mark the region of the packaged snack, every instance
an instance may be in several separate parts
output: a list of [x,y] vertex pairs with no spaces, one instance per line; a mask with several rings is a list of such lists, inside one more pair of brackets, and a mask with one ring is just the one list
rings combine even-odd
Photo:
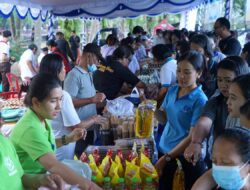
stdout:
[[107,154],[103,160],[102,161],[101,165],[99,167],[100,171],[102,172],[103,176],[107,176],[109,172],[112,162],[112,154],[113,154],[111,150],[108,150]]
[[114,161],[110,161],[112,162],[111,165],[108,175],[109,177],[113,178],[115,174],[114,173],[115,168],[117,168],[118,164]]
[[122,130],[123,126],[122,125],[118,125],[117,128],[117,138],[120,139],[122,138]]
[[87,155],[84,151],[80,157],[80,160],[85,163],[89,163],[89,160]]
[[128,121],[124,121],[122,125],[122,138],[129,138],[129,134],[128,125]]
[[93,152],[93,156],[96,164],[98,167],[100,164],[101,159],[99,154],[99,150],[97,149],[96,148]]
[[113,172],[113,174],[111,182],[112,186],[115,187],[119,182],[120,175],[119,177],[118,172],[118,167],[116,167]]
[[129,121],[128,124],[129,138],[131,138],[135,137],[135,132],[134,125],[134,121]]
[[143,179],[144,182],[146,178],[147,177],[151,177],[153,179],[157,179],[158,177],[157,171],[156,170],[152,164],[148,157],[147,157],[142,153],[141,152],[140,166],[141,176]]
[[121,159],[117,154],[115,157],[115,162],[117,163],[118,173],[119,177],[123,177],[124,175],[124,171],[123,166],[121,160]]
[[101,172],[97,166],[95,162],[94,158],[92,154],[91,153],[88,157],[89,161],[89,165],[92,171],[92,175],[95,176],[96,176],[96,181],[99,185],[100,184],[103,182],[103,176]]
[[134,164],[130,162],[126,161],[126,166],[125,175],[126,181],[128,185],[131,184],[131,179],[134,178],[138,178],[141,183],[140,172],[140,167],[139,167]]

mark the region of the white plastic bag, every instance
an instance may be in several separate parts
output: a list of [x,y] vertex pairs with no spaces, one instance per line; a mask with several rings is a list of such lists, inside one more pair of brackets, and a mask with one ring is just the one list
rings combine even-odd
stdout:
[[92,172],[91,168],[88,166],[89,165],[78,160],[72,160],[66,159],[61,162],[66,165],[74,171],[85,178],[89,180],[91,180]]
[[111,115],[120,116],[129,116],[134,115],[133,108],[134,110],[134,106],[133,103],[132,103],[124,98],[119,98],[121,97],[117,98],[113,100],[107,100],[107,104],[106,107],[109,113],[113,114]]

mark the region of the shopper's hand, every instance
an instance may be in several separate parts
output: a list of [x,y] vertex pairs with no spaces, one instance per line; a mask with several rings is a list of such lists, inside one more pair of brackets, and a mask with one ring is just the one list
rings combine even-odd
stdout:
[[202,148],[201,144],[197,143],[193,143],[191,142],[189,146],[186,148],[184,152],[184,156],[186,160],[194,165],[196,165],[197,161],[199,161],[200,158],[202,153],[200,152],[202,152]]
[[59,175],[55,174],[45,174],[44,176],[43,174],[40,180],[41,187],[46,187],[52,190],[64,190],[65,188],[65,183],[61,177]]
[[104,93],[96,93],[96,95],[92,98],[92,102],[95,103],[100,103],[104,101],[106,97]]
[[157,162],[155,165],[155,168],[159,176],[160,177],[161,177],[163,169],[164,169],[167,163],[165,156],[162,156]]
[[92,117],[94,124],[100,124],[100,125],[104,124],[107,120],[106,118],[99,115],[96,115]]
[[87,133],[86,129],[80,128],[74,128],[74,130],[68,135],[67,136],[69,142],[74,142],[81,139],[85,139],[87,134]]

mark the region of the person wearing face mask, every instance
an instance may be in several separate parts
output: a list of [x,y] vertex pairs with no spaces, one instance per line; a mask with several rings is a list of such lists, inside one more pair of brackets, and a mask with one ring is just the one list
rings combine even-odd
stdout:
[[233,129],[228,129],[223,132],[215,141],[213,148],[213,156],[212,177],[220,189],[227,190],[250,190],[250,166],[249,162],[250,156],[250,131],[243,128],[231,128]]
[[[132,88],[136,87],[141,88],[145,88],[145,84],[138,79],[137,76],[132,73],[128,68],[129,60],[131,56],[131,52],[129,48],[125,46],[120,46],[114,51],[113,56],[107,57],[106,62],[105,64],[102,64],[98,66],[98,70],[94,73],[94,83],[96,88],[99,92],[103,92],[109,100],[115,99],[119,94],[124,83],[130,84]],[[127,94],[131,92],[131,88],[130,91],[128,88]]]
[[[100,47],[92,43],[88,43],[84,48],[79,65],[74,67],[68,74],[64,82],[64,88],[70,95],[73,101],[73,103],[80,120],[85,120],[97,114],[97,104],[102,104],[106,97],[104,93],[96,93],[96,89],[93,82],[92,74],[89,70],[89,67],[94,64],[99,64],[105,61],[102,57],[100,51]],[[98,131],[97,127],[93,125],[92,127],[88,128],[87,136],[85,141],[83,140],[77,141],[75,151],[76,155],[79,157],[88,145],[93,145],[95,141]]]

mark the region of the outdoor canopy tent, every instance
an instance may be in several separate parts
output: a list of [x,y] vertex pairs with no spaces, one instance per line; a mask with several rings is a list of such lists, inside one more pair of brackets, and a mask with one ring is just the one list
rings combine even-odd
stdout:
[[144,14],[151,15],[155,15],[163,13],[177,13],[189,10],[198,6],[203,3],[207,3],[207,0],[1,0],[0,7],[0,14],[5,17],[9,17],[15,8],[20,18],[25,18],[29,13],[34,20],[40,17],[43,21],[50,15],[69,17],[101,18],[133,17],[135,17]]

